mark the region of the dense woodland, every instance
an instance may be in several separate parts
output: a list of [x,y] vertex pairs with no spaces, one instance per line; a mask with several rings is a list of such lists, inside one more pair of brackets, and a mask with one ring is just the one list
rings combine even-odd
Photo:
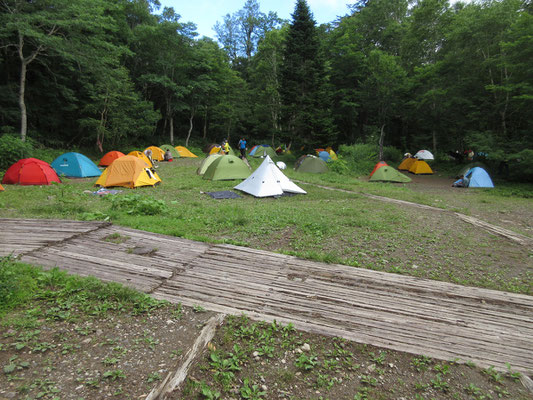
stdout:
[[359,143],[384,143],[406,152],[427,148],[440,154],[472,148],[498,160],[517,154],[532,158],[533,138],[533,8],[531,1],[509,0],[451,4],[445,0],[362,0],[350,6],[351,14],[318,27],[305,0],[297,0],[291,20],[282,20],[273,12],[263,13],[257,0],[246,0],[241,11],[223,16],[216,25],[217,39],[198,37],[194,23],[181,20],[178,9],[161,8],[157,0],[0,0],[0,134],[9,134],[50,147],[95,146],[103,151],[126,145],[209,143],[229,138],[231,144],[246,136],[250,143],[264,142],[296,148]]

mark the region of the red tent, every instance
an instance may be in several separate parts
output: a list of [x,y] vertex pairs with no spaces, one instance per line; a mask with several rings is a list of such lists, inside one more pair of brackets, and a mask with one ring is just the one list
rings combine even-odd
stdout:
[[29,158],[25,159],[21,159],[10,167],[6,172],[1,183],[6,184],[37,185],[48,185],[52,182],[61,182],[58,176],[49,164],[41,160],[33,158]]
[[102,158],[99,163],[100,166],[109,166],[114,160],[126,155],[121,152],[117,151],[109,151],[109,152],[105,154]]
[[373,175],[375,171],[384,166],[388,166],[388,164],[387,163],[383,161],[379,161],[375,166],[372,172],[371,171],[370,177],[372,177],[372,175]]

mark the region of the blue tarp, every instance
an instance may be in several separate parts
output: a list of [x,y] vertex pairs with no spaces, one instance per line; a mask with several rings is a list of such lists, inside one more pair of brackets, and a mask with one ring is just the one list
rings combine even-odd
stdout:
[[318,154],[318,158],[319,156],[322,160],[327,162],[331,160],[331,158],[330,154],[326,151],[320,151]]
[[50,164],[59,176],[63,175],[67,177],[76,177],[80,178],[85,177],[96,177],[101,175],[100,169],[87,157],[79,153],[69,152],[58,157]]
[[474,167],[468,171],[464,176],[470,179],[469,187],[494,188],[494,185],[489,175],[483,168],[479,167]]

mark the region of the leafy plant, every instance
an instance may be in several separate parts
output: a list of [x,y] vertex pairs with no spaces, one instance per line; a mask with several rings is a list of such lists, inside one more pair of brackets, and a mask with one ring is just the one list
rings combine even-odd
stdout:
[[240,391],[241,396],[243,399],[252,400],[257,400],[265,396],[266,392],[262,391],[260,387],[257,385],[251,383],[249,379],[245,378],[243,382],[243,386],[241,386]]
[[131,215],[156,215],[164,213],[168,211],[168,207],[164,200],[157,199],[150,197],[146,197],[139,195],[126,195],[124,196],[116,196],[111,199],[112,204],[111,208],[115,210],[124,210]]
[[303,353],[296,359],[295,364],[297,367],[306,371],[312,370],[317,364],[317,356],[315,355],[308,355],[305,353]]

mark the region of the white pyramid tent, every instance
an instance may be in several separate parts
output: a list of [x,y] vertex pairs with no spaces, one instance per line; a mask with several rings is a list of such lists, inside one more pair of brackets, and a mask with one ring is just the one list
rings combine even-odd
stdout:
[[286,192],[302,194],[306,194],[306,192],[291,181],[285,176],[268,155],[263,162],[248,178],[236,186],[234,188],[257,197],[279,196]]

